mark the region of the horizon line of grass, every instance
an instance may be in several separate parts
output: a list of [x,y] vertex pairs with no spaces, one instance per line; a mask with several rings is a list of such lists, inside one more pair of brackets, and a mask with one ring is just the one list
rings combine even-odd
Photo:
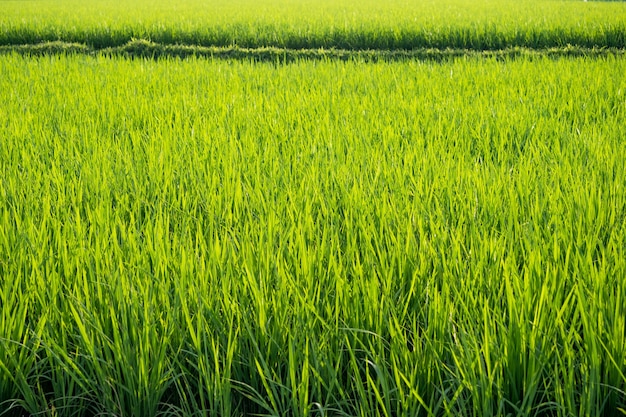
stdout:
[[183,44],[162,44],[143,39],[133,39],[122,46],[97,48],[83,43],[56,41],[28,44],[0,46],[0,54],[8,54],[15,53],[26,56],[39,56],[65,54],[76,54],[150,58],[154,59],[171,57],[175,58],[202,57],[235,60],[249,60],[259,62],[291,62],[299,60],[348,60],[355,59],[369,62],[414,60],[439,61],[463,57],[502,58],[511,59],[523,57],[543,56],[556,58],[563,57],[584,57],[623,56],[626,52],[625,48],[612,48],[582,47],[570,45],[562,47],[538,48],[516,47],[488,50],[478,50],[458,48],[418,48],[411,50],[355,50],[331,48],[317,48],[297,49],[274,47],[247,48],[236,46],[207,46]]

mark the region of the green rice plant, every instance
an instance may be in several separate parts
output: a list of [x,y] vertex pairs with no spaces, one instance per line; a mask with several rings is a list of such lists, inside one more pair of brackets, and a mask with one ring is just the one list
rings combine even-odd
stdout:
[[494,50],[516,47],[539,49],[570,46],[590,48],[625,48],[625,6],[621,3],[526,0],[513,3],[497,0],[478,2],[451,0],[433,2],[422,0],[379,2],[372,0],[356,3],[348,0],[334,1],[282,0],[277,2],[241,0],[226,3],[213,1],[188,0],[174,4],[167,1],[150,2],[137,0],[122,6],[99,0],[81,2],[72,0],[54,1],[45,0],[37,2],[1,2],[0,10],[0,45],[30,45],[48,42],[78,43],[98,49],[121,46],[136,38],[166,45],[189,45],[250,48],[273,47],[290,49],[411,50],[416,48]]
[[625,62],[620,56],[548,58],[537,54],[510,59],[467,56],[441,61],[295,60],[289,63],[194,58],[132,59],[77,54],[28,57],[9,52],[0,61],[0,231],[0,401],[4,415],[272,415],[449,416],[502,415],[614,415],[624,409],[626,259],[625,126]]

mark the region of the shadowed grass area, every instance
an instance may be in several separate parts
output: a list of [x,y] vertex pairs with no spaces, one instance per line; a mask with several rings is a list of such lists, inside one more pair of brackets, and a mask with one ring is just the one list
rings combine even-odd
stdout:
[[589,48],[568,46],[564,47],[540,49],[522,48],[509,48],[501,50],[480,51],[463,49],[418,49],[407,51],[370,50],[360,51],[333,49],[288,49],[272,47],[266,48],[212,47],[185,45],[164,45],[144,40],[132,40],[126,44],[118,47],[109,47],[102,49],[96,49],[80,43],[49,42],[33,45],[20,45],[0,46],[0,54],[8,54],[15,53],[27,56],[35,56],[61,54],[78,54],[149,58],[186,57],[205,57],[217,59],[240,60],[248,60],[258,62],[293,62],[299,60],[357,60],[365,62],[419,60],[441,61],[461,57],[476,57],[506,59],[529,58],[540,56],[553,57],[585,57],[622,56],[626,53],[626,49],[610,48]]

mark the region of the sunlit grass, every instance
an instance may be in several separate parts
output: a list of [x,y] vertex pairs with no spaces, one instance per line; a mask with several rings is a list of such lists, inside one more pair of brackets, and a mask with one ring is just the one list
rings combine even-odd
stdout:
[[295,49],[335,48],[353,50],[409,50],[417,48],[492,50],[514,47],[542,48],[575,46],[588,48],[597,47],[626,48],[626,5],[622,2],[599,2],[528,0],[516,1],[416,0],[366,1],[294,0],[264,1],[238,0],[226,2],[191,0],[175,2],[167,0],[148,1],[142,0],[120,3],[101,0],[80,1],[70,0],[44,0],[40,1],[0,1],[0,45],[34,44],[53,41],[85,44],[98,49],[123,45],[134,39],[142,39],[161,44],[174,44],[249,48],[272,47]]
[[297,62],[287,65],[193,59],[150,61],[78,56],[30,58],[8,55],[0,57],[0,334],[0,409],[48,415],[382,415],[612,415],[625,408],[626,228],[625,60],[621,59],[459,59],[446,63]]

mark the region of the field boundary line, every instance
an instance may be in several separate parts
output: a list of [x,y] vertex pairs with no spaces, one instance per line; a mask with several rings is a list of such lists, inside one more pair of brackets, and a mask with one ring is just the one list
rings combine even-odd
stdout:
[[212,47],[177,44],[161,44],[137,38],[121,46],[98,49],[82,43],[55,41],[35,44],[7,45],[0,46],[0,54],[8,54],[15,53],[28,56],[67,54],[76,54],[152,58],[176,57],[180,58],[193,57],[204,57],[217,59],[286,62],[301,60],[341,60],[388,61],[418,60],[439,61],[464,57],[509,58],[542,56],[549,57],[585,57],[622,56],[626,54],[626,49],[601,47],[591,48],[571,46],[537,49],[525,47],[515,47],[491,50],[421,48],[410,50],[374,50],[318,49],[293,49],[273,47],[253,48],[244,48],[236,46],[226,47]]

